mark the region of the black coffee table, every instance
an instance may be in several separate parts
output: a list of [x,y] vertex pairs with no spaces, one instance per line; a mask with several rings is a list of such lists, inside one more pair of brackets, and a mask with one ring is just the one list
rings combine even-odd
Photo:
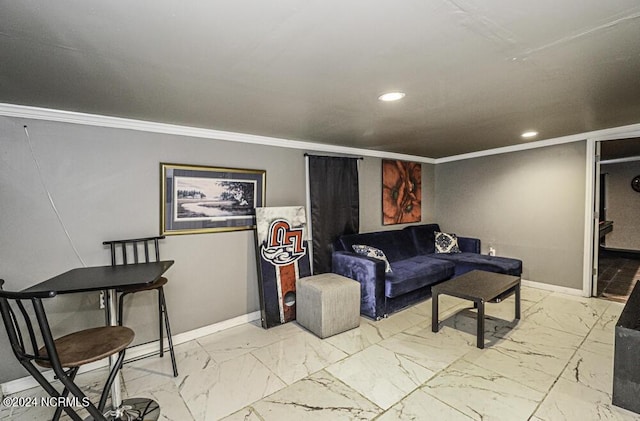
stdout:
[[477,311],[477,348],[484,349],[484,306],[486,302],[495,300],[497,301],[515,291],[515,319],[519,320],[521,316],[520,305],[520,277],[478,270],[474,270],[453,279],[432,286],[432,331],[437,333],[439,329],[438,312],[438,296],[443,294],[473,301]]

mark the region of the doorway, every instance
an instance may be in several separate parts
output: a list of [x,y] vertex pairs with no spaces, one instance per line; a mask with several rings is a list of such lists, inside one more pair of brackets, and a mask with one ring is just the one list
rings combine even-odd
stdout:
[[598,168],[595,197],[598,211],[598,222],[599,230],[595,230],[594,247],[594,265],[597,275],[594,280],[593,295],[603,299],[620,302],[626,302],[629,295],[640,278],[640,220],[637,216],[640,212],[640,193],[631,189],[631,180],[640,173],[640,138],[634,138],[599,142],[600,158]]
[[623,253],[601,249],[599,255],[598,264],[597,297],[608,300],[625,303],[634,287],[640,278],[640,253],[626,255]]

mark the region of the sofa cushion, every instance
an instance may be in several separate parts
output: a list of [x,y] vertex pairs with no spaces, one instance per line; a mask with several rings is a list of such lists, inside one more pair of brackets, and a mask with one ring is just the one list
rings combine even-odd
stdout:
[[389,262],[393,264],[394,262],[418,255],[417,254],[409,233],[403,230],[395,230],[391,231],[384,231],[368,233],[344,235],[339,237],[336,241],[334,246],[336,251],[346,251],[353,252],[352,246],[360,244],[370,246],[382,250],[385,254]]
[[456,234],[447,233],[441,232],[435,232],[435,247],[436,253],[461,253],[458,245],[458,240]]
[[430,254],[435,253],[435,232],[440,230],[439,224],[425,224],[423,225],[415,225],[406,227],[404,230],[409,232],[417,254]]
[[431,257],[455,263],[455,277],[473,270],[482,270],[486,271],[506,274],[516,276],[520,276],[522,272],[522,261],[517,259],[485,255],[473,253],[461,252],[463,253],[439,254],[433,254]]
[[477,254],[481,253],[481,243],[479,239],[475,238],[457,236],[458,244],[460,251],[463,252],[475,253]]
[[393,273],[386,275],[385,290],[385,295],[390,298],[398,296],[425,286],[431,285],[449,278],[454,274],[454,263],[422,255],[394,262],[393,267]]
[[385,273],[391,273],[392,269],[388,260],[385,254],[382,250],[367,245],[363,245],[357,244],[359,245],[353,245],[352,247],[355,252],[359,254],[374,258],[381,260],[385,263]]

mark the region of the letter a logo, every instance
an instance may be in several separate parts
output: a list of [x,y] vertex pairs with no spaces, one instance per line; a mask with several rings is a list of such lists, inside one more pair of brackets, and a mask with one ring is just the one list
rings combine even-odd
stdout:
[[288,265],[298,260],[304,256],[306,252],[306,248],[303,241],[303,228],[292,228],[289,222],[283,219],[276,219],[270,225],[267,242],[261,246],[261,254],[264,259],[278,266]]

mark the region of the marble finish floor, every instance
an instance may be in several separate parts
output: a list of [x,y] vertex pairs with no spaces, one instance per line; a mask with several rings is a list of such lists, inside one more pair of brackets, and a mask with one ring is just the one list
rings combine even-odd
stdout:
[[[475,314],[469,302],[441,295],[441,328],[439,333],[431,333],[431,299],[377,322],[362,318],[359,328],[322,340],[293,323],[266,330],[255,324],[241,325],[176,347],[180,377],[172,378],[169,358],[152,357],[125,364],[123,371],[123,389],[126,396],[153,398],[161,404],[161,421],[258,420],[508,420],[556,421],[563,420],[640,420],[639,415],[611,405],[614,326],[624,305],[615,302],[577,297],[522,287],[522,321],[513,323],[514,307],[513,297],[498,304],[487,304],[486,347],[482,350],[475,347]],[[50,407],[0,409],[0,420],[48,420],[53,413]],[[94,395],[105,376],[104,369],[79,375],[78,382]],[[24,396],[43,395],[40,388],[19,393]]]

